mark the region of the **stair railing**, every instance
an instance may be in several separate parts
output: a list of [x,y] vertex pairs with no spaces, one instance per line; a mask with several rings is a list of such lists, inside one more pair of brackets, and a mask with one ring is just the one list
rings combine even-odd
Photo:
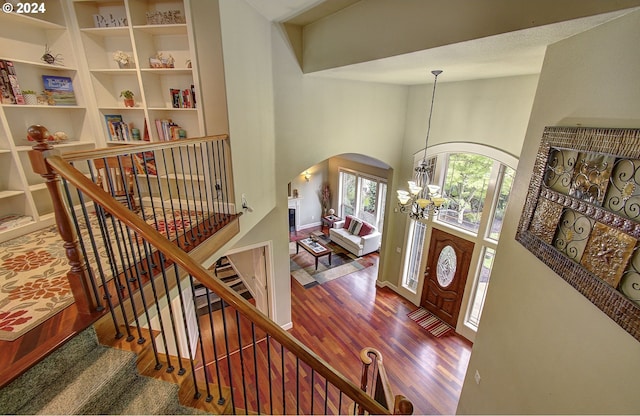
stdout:
[[[197,250],[221,235],[217,248],[236,233],[231,225],[237,225],[237,216],[219,215],[218,210],[201,222],[196,219],[194,227],[172,239],[169,232],[160,233],[156,217],[151,223],[145,216],[142,195],[135,194],[135,208],[127,194],[131,177],[122,163],[115,163],[115,174],[107,180],[110,186],[98,186],[92,167],[87,171],[77,170],[78,161],[143,153],[148,150],[174,153],[160,158],[174,162],[189,156],[174,149],[191,146],[202,147],[206,139],[121,148],[61,155],[47,143],[48,133],[43,127],[35,126],[29,129],[29,136],[38,142],[29,156],[35,171],[44,175],[54,200],[56,220],[69,258],[77,261],[69,275],[79,294],[90,300],[83,307],[107,307],[115,330],[115,337],[150,346],[154,372],[162,369],[179,377],[189,377],[192,397],[216,404],[215,412],[285,414],[345,414],[356,409],[371,414],[389,414],[390,411],[281,328],[200,264]],[[208,303],[206,316],[195,317],[195,281],[206,287],[206,297],[219,296],[222,305],[217,311]],[[82,259],[91,251],[100,251],[104,244],[105,258],[98,256],[93,264]],[[117,181],[126,194],[119,201],[114,196]],[[99,220],[97,226],[86,221],[89,208]],[[149,175],[137,170],[132,179],[149,180]],[[186,200],[206,196],[192,188]],[[214,176],[208,190],[216,190],[219,178]],[[145,187],[134,182],[134,193]],[[216,165],[215,158],[200,164]],[[190,160],[185,164],[193,166],[197,162]],[[111,269],[110,277],[105,273],[103,269]],[[67,201],[62,203],[61,189]],[[199,237],[203,242],[194,248]],[[228,152],[220,158],[228,160]],[[225,141],[226,137],[213,140]]]
[[[361,389],[366,392],[385,408],[389,409],[393,409],[393,414],[408,415],[413,414],[413,405],[404,395],[394,395],[384,366],[382,354],[375,348],[368,347],[361,350],[360,357],[362,363],[361,384]],[[358,414],[364,414],[364,409],[358,408]]]

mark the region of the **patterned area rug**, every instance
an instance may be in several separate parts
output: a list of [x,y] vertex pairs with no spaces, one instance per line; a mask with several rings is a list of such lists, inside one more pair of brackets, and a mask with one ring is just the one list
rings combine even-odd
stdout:
[[[0,340],[12,341],[74,302],[66,275],[70,267],[55,225],[0,244]],[[202,216],[201,212],[174,211],[175,220],[169,219],[172,212],[168,210],[166,224],[163,215],[157,215],[157,224],[153,219],[151,208],[145,210],[149,223],[164,235],[168,233],[171,239],[185,228],[189,229],[192,223],[196,222],[195,214],[201,222]],[[97,256],[102,264],[107,264],[109,257],[103,245],[99,244]],[[95,214],[90,214],[92,228],[99,230]],[[96,271],[96,256],[89,255],[90,267]],[[107,280],[111,279],[110,268],[104,267]],[[113,230],[107,230],[106,234],[113,238]],[[84,226],[82,235],[88,234]],[[112,222],[108,220],[109,228],[112,228]]]
[[431,334],[436,337],[441,337],[453,330],[449,325],[443,322],[437,317],[429,312],[422,307],[406,315],[420,326],[426,330]]
[[329,241],[327,236],[317,234],[322,243],[333,250],[330,266],[328,262],[328,256],[319,257],[317,271],[315,267],[315,258],[305,250],[301,248],[296,255],[296,242],[290,242],[290,262],[291,274],[304,288],[309,288],[338,278],[373,265],[373,263],[365,259],[357,257],[336,244]]

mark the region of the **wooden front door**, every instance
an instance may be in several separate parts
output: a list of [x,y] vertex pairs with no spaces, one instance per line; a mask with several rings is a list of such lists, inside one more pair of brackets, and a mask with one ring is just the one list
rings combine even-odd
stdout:
[[429,311],[454,328],[456,327],[470,264],[474,243],[454,236],[443,231],[433,228],[431,236],[427,264],[424,275],[425,279],[422,294],[421,305]]

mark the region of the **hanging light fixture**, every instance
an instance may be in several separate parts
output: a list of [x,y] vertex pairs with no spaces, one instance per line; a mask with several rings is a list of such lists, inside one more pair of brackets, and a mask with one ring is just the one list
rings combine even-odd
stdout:
[[408,213],[411,218],[416,219],[426,219],[437,213],[442,204],[446,202],[446,198],[443,198],[440,193],[440,187],[429,183],[430,181],[429,169],[426,156],[435,96],[437,77],[444,71],[440,70],[434,70],[430,72],[435,76],[428,121],[423,160],[414,170],[414,180],[408,182],[409,191],[403,190],[398,190],[397,193],[399,209],[401,213]]

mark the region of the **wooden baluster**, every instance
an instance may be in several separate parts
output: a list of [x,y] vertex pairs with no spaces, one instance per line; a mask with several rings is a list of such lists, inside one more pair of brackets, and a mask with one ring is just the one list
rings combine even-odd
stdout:
[[28,128],[28,137],[37,142],[29,153],[29,158],[34,172],[41,175],[45,179],[52,201],[57,228],[63,242],[63,246],[71,267],[67,275],[73,296],[79,313],[88,314],[95,312],[98,306],[92,293],[89,277],[82,254],[79,248],[78,240],[70,217],[61,194],[60,186],[61,182],[59,175],[50,168],[45,160],[47,156],[60,154],[48,141],[50,134],[44,126],[35,125]]
[[393,412],[394,415],[413,415],[413,406],[412,402],[402,395],[396,395]]
[[[360,358],[362,363],[361,384],[361,388],[365,393],[369,394],[368,387],[369,389],[369,385],[368,377],[369,367],[373,362],[373,361],[369,354],[372,353],[371,348],[363,348],[360,353]],[[359,415],[364,415],[364,410],[361,406],[357,406]]]

